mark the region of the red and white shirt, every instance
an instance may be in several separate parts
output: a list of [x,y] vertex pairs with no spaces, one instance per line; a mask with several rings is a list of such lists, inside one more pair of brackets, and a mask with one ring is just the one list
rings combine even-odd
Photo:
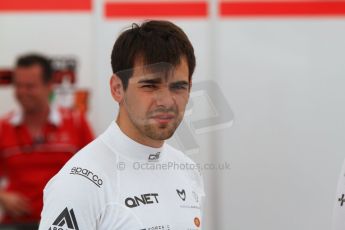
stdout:
[[[47,121],[42,130],[43,134],[42,138],[35,139],[31,136],[27,126],[23,122],[23,115],[21,111],[11,113],[4,118],[0,120],[0,174],[7,179],[8,183],[5,190],[15,192],[26,196],[31,201],[31,214],[15,220],[17,222],[38,222],[40,218],[40,214],[43,204],[43,188],[50,178],[55,175],[70,158],[80,149],[93,140],[93,134],[84,116],[80,113],[64,109],[60,109],[52,107]],[[5,222],[12,222],[11,217],[5,216]]]

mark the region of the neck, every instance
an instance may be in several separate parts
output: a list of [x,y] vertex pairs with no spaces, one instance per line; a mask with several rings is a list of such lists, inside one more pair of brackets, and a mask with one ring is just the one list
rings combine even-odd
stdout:
[[24,123],[29,126],[33,128],[38,128],[42,126],[47,121],[49,114],[49,105],[47,105],[37,110],[27,111],[24,112]]
[[143,145],[155,148],[159,148],[163,146],[164,142],[163,140],[155,140],[143,135],[131,122],[126,119],[128,119],[128,115],[125,119],[124,117],[126,116],[121,116],[121,112],[120,112],[116,120],[116,122],[120,128],[123,133],[124,133],[130,138],[138,143],[142,144]]

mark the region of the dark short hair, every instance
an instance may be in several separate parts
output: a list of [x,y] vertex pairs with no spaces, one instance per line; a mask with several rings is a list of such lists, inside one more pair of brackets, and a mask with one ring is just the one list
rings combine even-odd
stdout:
[[[174,66],[180,64],[181,57],[185,57],[188,63],[189,79],[190,81],[196,64],[193,46],[187,36],[183,31],[183,30],[174,24],[168,21],[162,21],[152,20],[150,21],[146,21],[140,25],[135,23],[128,29],[121,33],[114,45],[111,56],[111,62],[113,73],[116,73],[123,70],[131,69],[134,67],[134,63],[137,58],[143,58],[144,65],[150,65],[155,63],[164,62],[170,63]],[[128,81],[132,74],[124,76],[119,76],[122,82],[124,89],[127,89]]]
[[44,56],[39,54],[27,54],[19,57],[18,58],[16,62],[16,67],[30,67],[34,65],[38,65],[41,67],[42,71],[42,79],[44,83],[48,83],[52,81],[52,74],[53,72],[51,64],[51,60]]

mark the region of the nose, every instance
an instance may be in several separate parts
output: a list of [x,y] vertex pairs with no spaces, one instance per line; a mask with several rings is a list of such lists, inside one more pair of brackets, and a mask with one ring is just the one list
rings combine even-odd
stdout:
[[27,94],[27,90],[24,86],[20,85],[16,85],[15,87],[15,91],[16,95],[23,95]]
[[175,98],[173,94],[169,89],[168,87],[162,87],[162,88],[156,91],[155,95],[155,99],[157,106],[163,106],[168,108],[175,104]]

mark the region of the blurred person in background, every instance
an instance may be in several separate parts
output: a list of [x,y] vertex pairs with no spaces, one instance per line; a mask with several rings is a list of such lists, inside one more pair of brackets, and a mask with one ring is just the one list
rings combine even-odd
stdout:
[[0,207],[3,211],[4,215],[1,223],[9,224],[28,223],[38,223],[42,207],[43,193],[43,188],[52,176],[56,174],[65,163],[80,149],[93,140],[93,134],[83,114],[75,111],[55,107],[50,105],[50,98],[53,89],[51,61],[42,55],[30,54],[18,58],[15,69],[13,79],[16,98],[20,106],[20,110],[10,112],[0,120],[0,175],[7,183],[0,188]]

